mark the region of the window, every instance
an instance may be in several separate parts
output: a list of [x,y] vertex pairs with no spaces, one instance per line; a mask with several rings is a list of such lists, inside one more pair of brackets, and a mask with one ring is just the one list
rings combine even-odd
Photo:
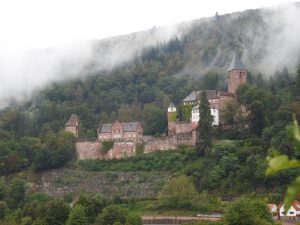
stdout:
[[295,213],[292,211],[290,211],[289,214],[293,215]]

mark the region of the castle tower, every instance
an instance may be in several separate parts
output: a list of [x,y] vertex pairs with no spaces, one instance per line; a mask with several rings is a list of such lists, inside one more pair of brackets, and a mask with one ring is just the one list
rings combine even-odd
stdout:
[[247,82],[247,70],[245,66],[242,62],[239,56],[236,54],[233,59],[230,65],[227,70],[228,80],[228,92],[231,93],[235,94],[236,90],[238,86]]
[[177,117],[177,113],[176,106],[171,102],[168,108],[167,116],[168,118],[168,135],[171,136],[176,134],[175,124],[176,122]]
[[65,126],[65,131],[73,133],[73,134],[77,139],[79,136],[79,119],[77,115],[76,114],[72,114]]

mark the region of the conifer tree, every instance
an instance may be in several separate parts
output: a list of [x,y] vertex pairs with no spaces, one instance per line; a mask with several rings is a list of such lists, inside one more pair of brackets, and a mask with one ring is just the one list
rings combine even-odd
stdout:
[[211,114],[209,101],[208,100],[205,91],[202,91],[200,101],[199,111],[200,113],[200,118],[198,123],[197,132],[196,148],[200,156],[201,155],[207,154],[212,145],[211,143],[211,139],[212,127],[213,117]]

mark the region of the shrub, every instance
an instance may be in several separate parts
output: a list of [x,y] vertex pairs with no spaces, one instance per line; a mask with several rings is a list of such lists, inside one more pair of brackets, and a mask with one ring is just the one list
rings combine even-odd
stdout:
[[87,225],[88,223],[88,219],[86,214],[86,210],[84,206],[78,205],[73,208],[69,216],[69,218],[66,223],[66,225]]
[[270,213],[265,203],[258,200],[246,198],[240,198],[231,203],[227,210],[225,214],[225,221],[226,221],[228,225],[240,225],[238,224],[245,225],[269,225],[273,224],[272,218]]
[[158,201],[159,199],[160,206],[170,208],[179,208],[190,207],[192,204],[192,200],[196,198],[198,194],[197,193],[193,183],[192,182],[189,178],[183,175],[182,176],[175,178],[171,179],[169,182],[164,185],[158,196]]
[[101,225],[112,225],[117,222],[120,222],[121,224],[125,224],[127,215],[126,211],[119,207],[114,205],[111,205],[103,209],[103,212],[98,216],[96,220],[96,224]]
[[114,146],[114,141],[103,141],[102,143],[101,152],[102,154],[106,154],[111,148],[112,150],[113,144]]
[[139,143],[136,147],[136,155],[139,155],[144,153],[144,145],[140,144]]

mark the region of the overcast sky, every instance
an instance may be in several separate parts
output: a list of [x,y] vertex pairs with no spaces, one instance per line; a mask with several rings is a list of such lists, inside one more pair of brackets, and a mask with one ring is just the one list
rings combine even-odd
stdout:
[[221,14],[268,6],[273,6],[284,3],[296,1],[282,0],[211,0],[206,1],[196,0],[0,0],[0,50],[3,53],[27,49],[43,48],[92,39],[97,39],[124,34],[147,29],[157,26],[171,25],[179,22],[191,20],[214,15],[216,11]]

